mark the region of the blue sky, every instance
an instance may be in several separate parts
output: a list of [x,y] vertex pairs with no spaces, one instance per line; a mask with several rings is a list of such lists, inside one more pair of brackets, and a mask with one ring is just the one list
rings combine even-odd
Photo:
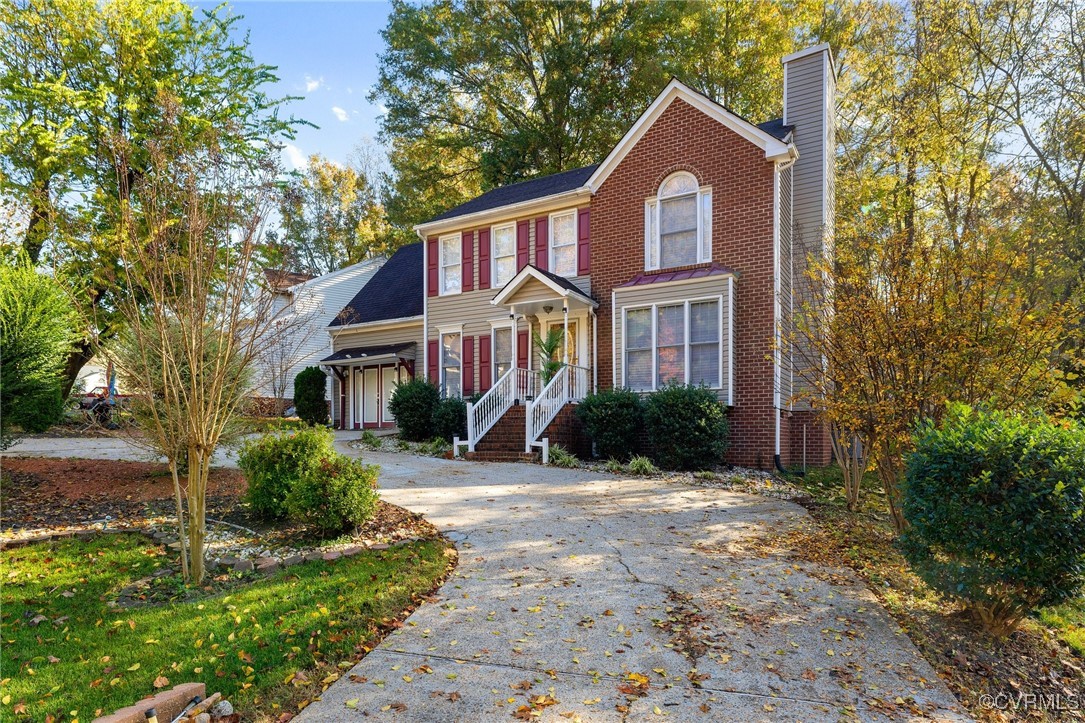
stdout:
[[[315,124],[320,128],[302,127],[284,153],[285,166],[295,169],[309,154],[318,153],[341,163],[346,162],[353,147],[365,136],[375,138],[379,130],[380,108],[366,99],[377,78],[377,62],[384,45],[380,32],[385,26],[390,4],[381,2],[253,2],[241,0],[230,3],[233,13],[244,17],[235,26],[239,32],[249,31],[252,55],[257,62],[278,67],[279,82],[269,94],[304,96],[288,106],[286,112]],[[193,2],[198,8],[213,9],[219,2]]]

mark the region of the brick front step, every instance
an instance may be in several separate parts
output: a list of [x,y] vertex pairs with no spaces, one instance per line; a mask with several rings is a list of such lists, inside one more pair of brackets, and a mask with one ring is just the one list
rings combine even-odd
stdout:
[[499,462],[533,462],[537,461],[539,457],[538,453],[534,453],[493,451],[476,450],[475,452],[468,452],[465,456],[467,460],[474,461]]

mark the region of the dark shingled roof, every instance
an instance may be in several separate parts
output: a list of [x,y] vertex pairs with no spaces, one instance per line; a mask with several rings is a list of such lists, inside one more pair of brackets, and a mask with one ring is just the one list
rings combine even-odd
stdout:
[[360,359],[373,358],[397,354],[408,349],[412,349],[416,346],[415,342],[407,342],[398,344],[363,347],[354,347],[340,350],[319,362],[323,364],[345,361],[356,361]]
[[343,309],[328,326],[333,327],[421,316],[423,312],[424,291],[423,284],[423,246],[421,241],[402,247],[376,272],[368,282]]
[[783,141],[787,138],[788,134],[792,132],[794,126],[790,125],[785,125],[782,118],[770,120],[757,125],[758,128],[780,140]]
[[545,197],[576,189],[584,185],[599,165],[595,164],[580,168],[541,177],[493,189],[471,200],[457,206],[435,217],[430,221],[438,221],[488,210],[504,206]]
[[276,291],[284,291],[289,288],[296,285],[315,278],[313,275],[307,273],[291,271],[284,269],[264,269],[263,273],[270,287]]

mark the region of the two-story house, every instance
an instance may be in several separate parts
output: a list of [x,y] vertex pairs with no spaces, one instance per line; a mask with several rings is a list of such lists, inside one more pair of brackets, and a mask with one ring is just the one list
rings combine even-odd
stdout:
[[[784,57],[784,117],[755,125],[673,79],[600,164],[494,189],[419,226],[423,302],[418,367],[449,395],[483,395],[469,410],[468,451],[494,458],[544,447],[549,439],[579,448],[570,407],[591,390],[620,386],[648,393],[671,381],[710,386],[729,410],[732,437],[728,461],[748,466],[829,462],[826,430],[809,408],[793,404],[796,367],[810,367],[801,350],[779,343],[796,309],[809,254],[831,254],[834,200],[834,72],[830,49],[823,44]],[[546,380],[531,338],[556,327],[565,332],[560,371]]]

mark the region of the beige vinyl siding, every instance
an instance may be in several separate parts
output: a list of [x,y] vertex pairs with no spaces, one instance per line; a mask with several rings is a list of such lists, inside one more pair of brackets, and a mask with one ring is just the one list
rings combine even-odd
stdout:
[[[721,378],[722,386],[719,390],[719,400],[730,405],[733,401],[728,397],[730,370],[731,347],[733,340],[729,325],[730,281],[733,277],[725,275],[717,275],[708,278],[685,282],[653,284],[615,289],[614,310],[614,335],[615,385],[620,387],[624,378],[625,345],[624,340],[624,308],[640,308],[654,304],[663,305],[713,297],[722,297],[722,317],[720,335],[722,341]],[[609,340],[600,339],[600,343],[609,343]]]
[[[491,301],[502,288],[478,289],[479,234],[475,231],[473,235],[474,250],[473,281],[474,290],[446,296],[426,297],[428,332],[425,339],[438,339],[440,330],[462,326],[463,337],[475,337],[473,360],[474,376],[471,387],[478,391],[480,384],[480,357],[478,337],[492,334],[493,322],[507,323],[509,319],[509,308],[492,305]],[[532,279],[517,296],[524,301],[540,301],[550,298],[557,300],[558,296],[541,282]],[[531,217],[529,225],[529,263],[534,264],[536,249],[535,218]],[[584,293],[591,295],[591,277],[586,275],[567,279]],[[518,326],[519,331],[527,330],[527,325],[521,320]],[[417,362],[421,365],[423,356],[420,349]],[[547,239],[542,239],[540,243],[545,244]]]

